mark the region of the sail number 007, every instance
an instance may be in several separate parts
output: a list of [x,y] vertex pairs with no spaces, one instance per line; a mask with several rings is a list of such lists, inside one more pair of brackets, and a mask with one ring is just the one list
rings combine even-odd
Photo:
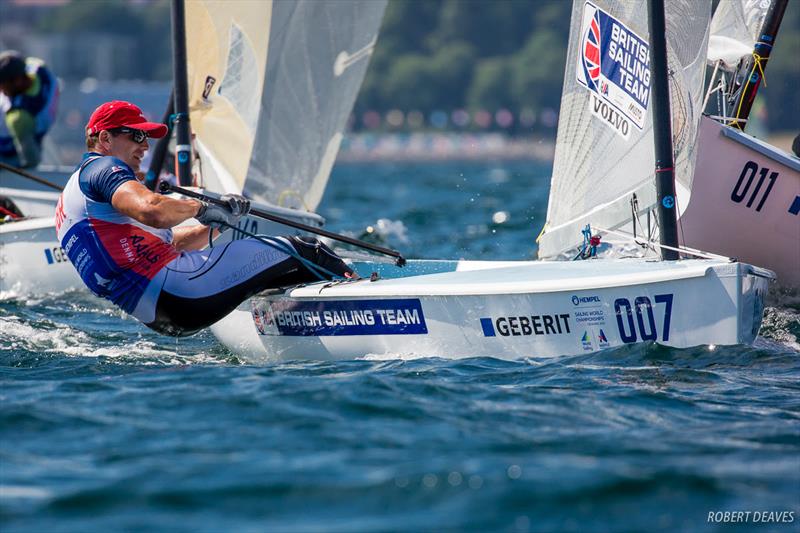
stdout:
[[[659,334],[653,309],[653,304],[648,296],[640,296],[635,298],[632,305],[628,298],[619,298],[614,301],[614,308],[620,337],[623,343],[633,343],[639,341],[659,341]],[[655,304],[665,304],[663,323],[661,327],[661,340],[665,342],[669,340],[671,316],[673,299],[673,294],[654,295]]]

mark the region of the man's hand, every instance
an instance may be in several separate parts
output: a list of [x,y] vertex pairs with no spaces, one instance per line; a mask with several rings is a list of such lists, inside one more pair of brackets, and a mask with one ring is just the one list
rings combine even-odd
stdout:
[[230,210],[235,216],[243,216],[248,214],[250,210],[250,200],[241,195],[235,194],[225,194],[220,197],[220,200],[227,203]]
[[204,203],[203,201],[200,209],[195,217],[201,224],[209,226],[222,232],[230,226],[236,226],[240,218],[248,213],[250,209],[250,201],[240,195],[231,194],[221,195],[221,200],[227,203],[225,207],[214,204]]

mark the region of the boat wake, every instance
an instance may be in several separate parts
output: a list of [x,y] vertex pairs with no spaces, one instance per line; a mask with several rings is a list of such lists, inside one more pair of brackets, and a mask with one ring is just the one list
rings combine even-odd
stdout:
[[0,302],[0,361],[11,366],[41,365],[50,360],[64,357],[97,359],[118,364],[147,365],[174,365],[236,363],[236,359],[216,343],[210,334],[204,333],[189,339],[176,339],[159,335],[149,330],[111,305],[82,291],[71,291],[66,293],[31,296],[21,299],[11,299]]

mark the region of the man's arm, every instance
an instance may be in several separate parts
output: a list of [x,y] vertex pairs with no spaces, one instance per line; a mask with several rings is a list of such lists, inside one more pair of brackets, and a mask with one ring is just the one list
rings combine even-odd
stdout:
[[31,168],[35,167],[39,164],[41,155],[41,148],[35,137],[35,118],[28,112],[21,109],[11,109],[6,114],[6,125],[8,130],[11,135],[21,168]]
[[[112,206],[121,213],[149,226],[159,228],[171,228],[190,218],[195,217],[202,206],[200,201],[189,199],[177,199],[154,193],[138,182],[131,180],[120,185],[113,194],[111,201]],[[207,229],[201,225],[200,229]]]
[[220,233],[217,229],[213,229],[207,226],[201,225],[193,226],[178,227],[173,229],[173,246],[179,251],[189,251],[202,249],[209,244],[209,231],[213,232],[211,239],[216,238]]

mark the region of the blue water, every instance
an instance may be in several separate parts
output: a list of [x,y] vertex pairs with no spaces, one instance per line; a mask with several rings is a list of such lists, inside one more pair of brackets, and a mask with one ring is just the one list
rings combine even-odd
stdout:
[[[178,341],[156,335],[90,295],[75,293],[0,302],[0,531],[612,531],[800,531],[800,312],[789,306],[770,307],[755,347],[700,347],[684,350],[644,345],[573,357],[506,362],[489,358],[283,363],[259,367],[246,365],[206,333]],[[548,167],[531,163],[449,164],[337,166],[320,210],[333,230],[359,235],[368,227],[412,258],[529,259],[546,210]],[[709,512],[749,511],[748,521],[735,524],[708,523]]]

